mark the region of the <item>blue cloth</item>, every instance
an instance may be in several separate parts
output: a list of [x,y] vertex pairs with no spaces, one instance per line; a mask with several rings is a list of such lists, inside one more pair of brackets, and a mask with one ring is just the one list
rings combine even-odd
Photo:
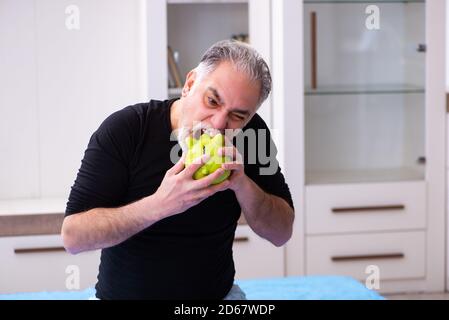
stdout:
[[350,277],[340,276],[307,276],[303,277],[295,277],[275,278],[235,281],[245,293],[248,300],[383,300],[384,298],[374,291],[367,288],[360,282]]
[[0,295],[0,300],[87,300],[95,295],[95,288],[89,288],[81,291],[75,291],[53,292],[36,292],[24,293],[6,294]]
[[[368,289],[359,282],[352,278],[340,276],[305,276],[299,277],[271,278],[248,280],[237,280],[236,282],[246,295],[248,300],[335,300],[380,300],[384,298],[374,291]],[[0,295],[0,300],[87,300],[95,295],[95,288],[87,288],[89,289],[78,291],[56,292],[40,292],[9,294]]]

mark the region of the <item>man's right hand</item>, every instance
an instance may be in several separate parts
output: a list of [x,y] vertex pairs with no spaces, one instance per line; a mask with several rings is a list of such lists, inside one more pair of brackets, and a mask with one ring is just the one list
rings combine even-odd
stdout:
[[175,215],[183,212],[199,203],[217,192],[227,190],[230,182],[226,180],[221,183],[213,186],[212,182],[224,173],[224,169],[220,168],[213,173],[199,180],[194,180],[193,175],[202,165],[208,161],[208,156],[204,155],[198,158],[189,166],[185,168],[185,152],[180,160],[171,168],[167,171],[161,184],[154,196],[158,203],[166,209],[163,211],[167,214],[164,217]]
[[119,244],[139,232],[149,227],[161,219],[183,212],[210,196],[229,187],[229,180],[216,185],[210,184],[223,173],[223,169],[219,169],[212,174],[199,180],[194,180],[192,177],[195,171],[207,161],[206,156],[198,159],[186,168],[184,163],[185,155],[173,167],[168,170],[158,190],[152,195],[118,208],[96,208],[68,216],[64,220],[61,232],[65,249],[73,254],[85,251],[106,248]]

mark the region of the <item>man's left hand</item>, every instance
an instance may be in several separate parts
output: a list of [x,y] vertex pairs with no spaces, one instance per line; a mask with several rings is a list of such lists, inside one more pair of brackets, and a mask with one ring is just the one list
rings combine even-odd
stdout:
[[226,146],[228,147],[223,147],[218,150],[218,156],[224,156],[228,157],[232,160],[225,162],[222,166],[223,169],[232,171],[232,173],[228,179],[230,183],[228,188],[231,189],[235,192],[237,192],[239,188],[242,184],[247,178],[246,173],[245,175],[244,168],[243,159],[241,155],[238,151],[234,146]]

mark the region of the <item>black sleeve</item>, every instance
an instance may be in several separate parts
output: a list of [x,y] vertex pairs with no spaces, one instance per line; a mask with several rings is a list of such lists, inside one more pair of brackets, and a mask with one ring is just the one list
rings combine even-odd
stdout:
[[91,137],[75,181],[71,189],[66,209],[66,216],[99,207],[114,207],[119,206],[120,199],[122,199],[128,187],[128,181],[129,165],[133,150],[134,139],[135,123],[136,113],[131,107],[127,107],[110,115],[100,126],[97,131],[93,133]]
[[255,135],[256,139],[245,139],[244,153],[245,173],[261,188],[266,192],[282,198],[294,209],[291,193],[283,175],[277,159],[277,149],[271,137],[270,130],[262,118],[257,113],[244,129],[254,129],[256,133]]

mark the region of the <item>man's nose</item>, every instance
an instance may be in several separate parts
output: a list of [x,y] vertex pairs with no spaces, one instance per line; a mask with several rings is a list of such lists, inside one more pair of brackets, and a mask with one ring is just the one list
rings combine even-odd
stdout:
[[215,129],[217,129],[221,131],[223,131],[227,128],[228,116],[226,112],[219,112],[215,114],[214,114],[211,120],[211,123]]

